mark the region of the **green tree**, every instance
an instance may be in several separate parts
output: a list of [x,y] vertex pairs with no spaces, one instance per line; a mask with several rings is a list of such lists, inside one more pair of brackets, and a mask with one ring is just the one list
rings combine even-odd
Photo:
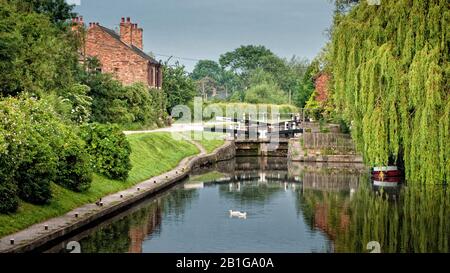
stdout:
[[308,67],[305,72],[303,77],[299,83],[293,97],[295,105],[301,108],[305,107],[306,103],[312,96],[315,89],[314,77],[318,74],[320,70],[318,61],[314,60]]
[[213,79],[218,82],[221,80],[223,72],[224,72],[222,68],[217,62],[209,60],[200,60],[196,65],[192,73],[191,74],[191,78],[198,81],[207,77]]
[[74,6],[69,4],[64,0],[8,0],[15,4],[20,11],[27,12],[34,12],[43,14],[49,17],[53,23],[62,24],[67,20],[75,17],[76,13],[73,12]]
[[38,96],[50,93],[55,90],[64,89],[66,86],[74,83],[73,75],[74,71],[78,64],[78,59],[75,45],[71,41],[66,34],[52,24],[47,16],[38,14],[33,12],[19,12],[16,7],[5,0],[0,0],[0,68],[2,72],[0,75],[0,96],[13,96],[25,91]]
[[287,104],[288,100],[285,93],[275,84],[271,83],[263,83],[254,86],[249,89],[246,93],[244,98],[244,102],[256,104]]
[[404,164],[406,175],[410,183],[441,183],[449,180],[450,172],[450,88],[450,65],[449,61],[450,33],[449,23],[450,13],[448,0],[424,0],[422,1],[384,1],[380,6],[369,6],[366,1],[361,1],[348,13],[339,17],[333,28],[332,46],[333,96],[337,109],[352,126],[352,134],[367,162],[373,166],[382,166],[395,163]]
[[128,103],[125,97],[126,93],[125,89],[120,82],[112,78],[112,76],[108,74],[103,74],[97,71],[93,71],[86,74],[83,79],[83,84],[87,85],[90,89],[88,94],[92,99],[92,114],[91,118],[92,122],[107,123],[128,124],[134,121],[134,116],[129,112]]
[[166,95],[167,99],[167,111],[170,113],[173,107],[180,105],[185,105],[193,99],[197,92],[197,89],[195,81],[189,77],[188,73],[185,71],[185,67],[178,63],[173,66],[165,65],[163,73],[163,89]]
[[86,143],[88,152],[91,156],[91,167],[98,173],[104,175],[109,178],[125,181],[128,177],[130,171],[132,167],[130,159],[131,147],[125,135],[120,128],[116,125],[92,123],[82,126],[82,138]]
[[263,46],[247,45],[249,46],[242,46],[238,48],[231,52],[228,52],[220,56],[219,62],[222,67],[227,68],[237,74],[245,74],[252,70],[259,68],[266,70],[270,70],[273,66],[272,61],[277,58],[270,50]]

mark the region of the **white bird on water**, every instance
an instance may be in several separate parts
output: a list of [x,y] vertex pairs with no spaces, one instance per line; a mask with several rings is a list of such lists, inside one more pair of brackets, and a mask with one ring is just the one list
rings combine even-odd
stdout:
[[230,217],[236,217],[246,219],[247,217],[247,213],[245,212],[243,212],[230,210],[229,209]]

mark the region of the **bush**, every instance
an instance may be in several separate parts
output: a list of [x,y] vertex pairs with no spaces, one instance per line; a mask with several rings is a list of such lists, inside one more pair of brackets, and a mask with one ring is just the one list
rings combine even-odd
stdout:
[[53,149],[50,145],[49,141],[39,134],[35,128],[31,128],[24,140],[24,144],[21,148],[21,159],[17,169],[15,180],[18,182],[19,194],[20,198],[28,202],[35,204],[45,204],[49,202],[52,196],[50,185],[56,179],[57,165],[57,159]]
[[6,181],[2,180],[0,180],[0,213],[5,214],[3,213],[8,213],[15,212],[17,209],[19,204],[17,196],[16,186],[12,183],[6,183]]
[[245,95],[244,102],[255,104],[269,103],[272,104],[286,104],[288,101],[286,95],[277,85],[268,83],[263,83],[250,88]]
[[[0,124],[0,213],[7,213],[16,211],[18,206],[18,201],[16,187],[12,182],[13,172],[12,166],[8,166],[8,145],[5,138],[6,136],[6,131],[2,128],[2,124]],[[4,117],[0,107],[0,118],[2,121]]]
[[124,94],[128,104],[127,108],[129,112],[132,116],[132,122],[139,124],[144,127],[155,126],[159,127],[164,125],[164,121],[167,115],[166,113],[166,109],[164,92],[158,89],[150,89],[141,83],[137,83],[127,87],[125,87],[126,92]]
[[90,165],[90,160],[89,155],[86,150],[86,146],[83,140],[82,140],[74,133],[67,129],[65,129],[63,142],[59,149],[57,179],[56,183],[75,192],[80,192],[88,190],[92,181],[92,169]]
[[91,180],[90,176],[89,161],[82,140],[74,133],[74,127],[70,127],[62,123],[47,102],[28,98],[22,99],[11,98],[0,102],[0,118],[3,122],[0,126],[0,167],[1,197],[6,204],[1,208],[3,212],[7,211],[11,212],[17,208],[17,195],[25,201],[35,204],[47,204],[52,198],[51,183],[55,182],[73,190],[80,191],[88,188]]
[[87,85],[90,89],[87,95],[92,98],[92,104],[91,108],[92,110],[91,121],[95,122],[106,123],[111,122],[109,123],[127,124],[133,122],[133,115],[129,113],[128,108],[127,101],[125,97],[125,90],[121,83],[113,79],[111,75],[93,72],[87,75],[85,79],[83,79],[83,83]]
[[2,180],[5,179],[7,185],[13,184],[17,189],[17,194],[26,201],[37,204],[47,203],[51,198],[50,182],[54,181],[56,173],[56,163],[57,159],[53,150],[50,145],[50,135],[54,134],[55,129],[51,112],[41,103],[33,99],[11,99],[3,100],[0,104],[0,116],[4,130],[3,138],[6,145],[0,156],[0,164],[3,172],[5,169],[8,173],[2,175]]
[[125,180],[128,178],[128,174],[132,167],[130,161],[131,147],[122,131],[121,131],[117,125],[103,124],[94,123],[82,127],[82,135],[87,145],[88,152],[91,156],[91,165],[96,172],[112,179]]

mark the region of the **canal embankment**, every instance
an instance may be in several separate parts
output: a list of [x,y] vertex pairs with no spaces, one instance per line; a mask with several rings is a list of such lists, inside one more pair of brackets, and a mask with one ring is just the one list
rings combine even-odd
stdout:
[[345,163],[363,163],[363,157],[357,153],[355,145],[350,135],[334,132],[327,133],[311,132],[307,132],[298,137],[289,140],[288,159],[294,162],[322,162]]
[[[197,150],[194,155],[184,158],[169,171],[159,175],[140,183],[133,184],[128,188],[103,197],[100,202],[87,204],[76,208],[63,215],[32,225],[27,228],[0,239],[0,252],[23,252],[32,251],[37,248],[50,242],[55,241],[82,229],[91,223],[103,219],[121,211],[141,200],[159,192],[166,188],[171,186],[189,176],[190,172],[195,169],[215,162],[232,158],[235,156],[235,150],[234,143],[229,141],[221,147],[210,153],[199,143],[191,142],[196,146]],[[147,166],[147,169],[158,169],[157,162],[153,162],[154,165]],[[170,151],[166,150],[160,152],[170,155]],[[196,154],[199,150],[200,154]]]

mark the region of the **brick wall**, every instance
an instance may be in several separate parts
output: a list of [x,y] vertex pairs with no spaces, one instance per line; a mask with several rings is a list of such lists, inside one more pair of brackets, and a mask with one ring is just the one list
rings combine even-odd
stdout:
[[121,82],[126,85],[132,84],[138,82],[142,82],[151,86],[153,86],[149,81],[149,61],[136,54],[130,48],[101,29],[99,25],[96,24],[89,27],[85,46],[86,48],[85,52],[89,56],[98,58],[102,66],[102,73],[111,73]]
[[328,91],[328,85],[330,81],[330,77],[328,74],[322,73],[317,77],[315,82],[316,90],[318,94],[316,100],[319,102],[323,102],[327,101],[329,92]]

